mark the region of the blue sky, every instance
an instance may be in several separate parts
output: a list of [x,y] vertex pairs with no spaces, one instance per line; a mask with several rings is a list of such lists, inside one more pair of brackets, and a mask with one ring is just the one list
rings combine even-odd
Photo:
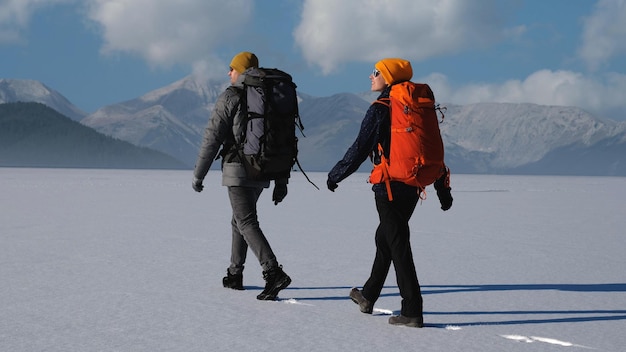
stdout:
[[103,106],[129,100],[193,74],[227,80],[226,72],[231,57],[239,51],[253,51],[259,56],[262,66],[282,68],[292,74],[301,92],[317,96],[326,96],[342,92],[362,92],[370,90],[368,76],[375,62],[383,57],[402,57],[412,61],[414,80],[429,83],[441,103],[464,104],[480,102],[529,102],[538,104],[579,106],[598,116],[626,121],[626,0],[443,0],[435,2],[428,0],[280,0],[268,1],[234,0],[0,0],[0,78],[35,79],[60,92],[88,114]]

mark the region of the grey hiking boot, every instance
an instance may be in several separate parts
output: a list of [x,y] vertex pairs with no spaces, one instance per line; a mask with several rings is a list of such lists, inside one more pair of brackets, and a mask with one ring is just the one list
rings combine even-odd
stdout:
[[354,303],[358,304],[361,312],[368,314],[372,314],[373,310],[373,304],[369,301],[362,295],[361,291],[356,288],[352,288],[352,289],[349,296],[352,300]]
[[263,272],[263,277],[266,281],[266,285],[264,289],[257,297],[258,300],[276,300],[277,296],[280,291],[288,286],[291,282],[291,278],[282,270],[282,266],[278,266]]
[[406,317],[402,315],[397,315],[399,316],[391,316],[389,319],[389,324],[403,326],[421,328],[424,326],[423,321],[423,317]]

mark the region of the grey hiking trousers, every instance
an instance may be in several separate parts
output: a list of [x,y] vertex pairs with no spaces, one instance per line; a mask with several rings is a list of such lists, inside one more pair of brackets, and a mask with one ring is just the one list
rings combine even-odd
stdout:
[[228,270],[232,275],[241,274],[244,268],[248,248],[250,248],[258,260],[263,271],[279,266],[270,245],[260,227],[257,215],[257,202],[263,190],[263,187],[252,187],[228,186],[228,193],[232,209],[232,221],[231,219],[232,233],[231,264]]

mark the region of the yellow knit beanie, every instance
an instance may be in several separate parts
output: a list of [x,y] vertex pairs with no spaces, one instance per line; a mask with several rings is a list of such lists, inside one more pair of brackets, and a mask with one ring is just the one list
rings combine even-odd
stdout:
[[229,66],[236,71],[241,74],[247,69],[251,67],[258,67],[258,59],[254,53],[248,52],[242,52],[234,56]]
[[411,79],[413,74],[412,68],[410,62],[406,60],[398,58],[386,58],[379,61],[375,64],[375,68],[380,71],[386,83],[389,85],[403,81],[407,81]]

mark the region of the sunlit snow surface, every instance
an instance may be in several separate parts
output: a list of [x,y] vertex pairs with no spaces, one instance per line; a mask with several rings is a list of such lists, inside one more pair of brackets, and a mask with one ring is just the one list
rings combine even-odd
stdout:
[[428,188],[428,199],[418,206],[411,221],[413,253],[423,292],[426,328],[420,329],[391,326],[387,322],[389,315],[398,313],[400,302],[393,269],[372,315],[362,314],[347,296],[351,287],[364,285],[374,256],[374,233],[378,220],[366,174],[351,175],[333,194],[325,189],[325,173],[308,174],[322,190],[315,190],[299,172],[292,175],[286,200],[274,207],[270,192],[265,192],[259,202],[261,224],[280,262],[293,281],[276,302],[261,302],[254,299],[264,285],[256,258],[250,253],[244,276],[245,291],[226,290],[220,285],[230,256],[230,208],[219,171],[208,174],[203,194],[191,190],[191,171],[23,169],[0,168],[0,351],[227,351],[572,351],[576,350],[623,351],[626,347],[626,178],[452,175],[454,205],[450,211],[441,212],[434,190]]

